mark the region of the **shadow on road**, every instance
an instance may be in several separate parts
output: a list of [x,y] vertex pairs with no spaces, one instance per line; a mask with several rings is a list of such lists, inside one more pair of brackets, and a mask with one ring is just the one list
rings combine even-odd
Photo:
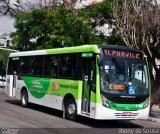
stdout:
[[[86,117],[78,116],[76,122],[77,123],[79,123],[90,127],[97,128],[142,128],[142,126],[140,126],[131,122],[127,120],[97,120],[91,119]],[[50,108],[43,106],[42,106],[35,104],[29,103],[29,104],[28,108],[33,110],[41,112],[49,115],[59,117],[57,118],[62,118],[62,113],[63,115],[62,111]],[[20,101],[16,100],[5,100],[5,102],[10,104],[15,105],[19,107],[21,107],[21,105]]]

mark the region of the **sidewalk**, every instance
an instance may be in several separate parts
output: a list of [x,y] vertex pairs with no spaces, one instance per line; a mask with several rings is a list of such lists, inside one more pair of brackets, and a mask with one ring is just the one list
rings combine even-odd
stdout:
[[159,105],[153,105],[150,116],[149,115],[148,120],[153,121],[159,123],[160,123],[160,110]]
[[158,105],[153,105],[152,110],[153,111],[160,112],[160,106]]

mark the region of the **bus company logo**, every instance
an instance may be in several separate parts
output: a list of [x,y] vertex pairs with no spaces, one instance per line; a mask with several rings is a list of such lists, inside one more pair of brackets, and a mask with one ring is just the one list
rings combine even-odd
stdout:
[[39,81],[36,81],[32,80],[31,82],[32,88],[36,88],[41,89],[43,88],[42,82],[41,84]]
[[59,83],[58,82],[54,82],[53,85],[53,90],[58,90],[59,87]]
[[32,88],[34,88],[34,80],[31,81]]

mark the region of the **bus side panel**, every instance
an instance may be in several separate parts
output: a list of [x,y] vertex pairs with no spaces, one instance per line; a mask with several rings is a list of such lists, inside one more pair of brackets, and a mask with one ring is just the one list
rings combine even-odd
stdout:
[[[81,87],[80,85],[81,85],[79,81],[70,80],[60,79],[50,79],[50,84],[47,92],[45,96],[44,97],[44,105],[50,107],[57,109],[62,110],[63,106],[63,101],[64,97],[68,94],[71,94],[74,98],[77,103],[78,95],[78,91],[79,91]],[[78,109],[78,106],[77,107]]]
[[52,108],[59,109],[57,110],[62,110],[62,106],[63,104],[62,105],[63,100],[63,96],[52,95],[46,94],[44,97],[43,102],[44,106],[46,106]]
[[59,79],[45,78],[37,77],[23,76],[23,78],[21,78],[25,81],[23,83],[19,83],[20,88],[22,88],[21,84],[22,85],[24,85],[27,89],[28,90],[29,102],[31,102],[37,104],[43,105],[49,107],[57,109],[62,110],[63,100],[64,96],[68,94],[74,95],[73,96],[74,98],[77,103],[78,96],[78,92],[81,88],[83,86],[79,86],[82,85],[81,82],[72,80],[63,79]]
[[21,100],[21,92],[23,88],[27,89],[28,95],[28,102],[35,103],[36,104],[43,105],[43,98],[39,99],[38,99],[31,94],[29,90],[29,86],[28,88],[27,86],[23,80],[17,80],[16,86],[17,84],[15,91],[15,95],[17,100]]
[[17,79],[16,83],[16,87],[15,91],[16,99],[20,100],[21,98],[21,90],[23,87],[27,87],[26,86],[23,81],[24,80],[21,80]]
[[29,97],[29,102],[36,104],[43,105],[43,98],[39,99],[38,99],[33,96],[32,95],[29,91],[28,95]]

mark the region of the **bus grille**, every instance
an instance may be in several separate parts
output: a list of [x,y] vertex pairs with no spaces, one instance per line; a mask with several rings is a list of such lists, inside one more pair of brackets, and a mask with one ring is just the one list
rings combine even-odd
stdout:
[[130,98],[114,98],[110,99],[110,100],[115,103],[128,104],[138,104],[143,102],[144,101],[146,100],[143,98],[134,98],[136,99]]
[[132,119],[137,117],[138,115],[138,113],[133,113],[128,111],[124,111],[126,112],[115,113],[116,118],[132,118]]

